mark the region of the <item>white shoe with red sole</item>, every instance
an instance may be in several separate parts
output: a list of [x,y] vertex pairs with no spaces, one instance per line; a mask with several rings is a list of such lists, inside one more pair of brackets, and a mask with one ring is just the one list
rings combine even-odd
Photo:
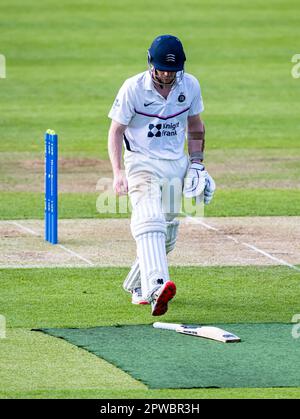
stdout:
[[142,292],[141,288],[135,288],[135,289],[131,291],[132,297],[132,301],[131,299],[132,304],[139,305],[144,305],[149,304],[149,301],[142,297]]
[[151,303],[152,309],[152,315],[155,316],[160,316],[166,313],[168,309],[168,302],[175,296],[176,292],[176,287],[175,283],[171,281],[168,281],[164,284],[154,292],[152,297],[153,299]]

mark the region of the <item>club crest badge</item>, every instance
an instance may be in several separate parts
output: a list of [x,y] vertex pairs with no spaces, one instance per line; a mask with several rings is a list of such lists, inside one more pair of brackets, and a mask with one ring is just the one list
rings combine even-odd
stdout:
[[183,92],[182,91],[178,97],[178,102],[180,102],[180,103],[184,102],[186,98]]

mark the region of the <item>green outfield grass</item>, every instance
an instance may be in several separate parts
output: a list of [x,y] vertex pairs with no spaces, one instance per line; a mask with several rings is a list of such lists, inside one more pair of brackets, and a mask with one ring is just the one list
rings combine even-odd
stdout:
[[[184,2],[167,0],[162,8],[168,12],[156,14],[162,7],[159,0],[154,0],[149,8],[147,2],[131,0],[111,2],[91,0],[87,2],[47,0],[40,4],[35,0],[28,0],[24,9],[20,0],[4,1],[0,4],[1,27],[1,53],[7,57],[7,78],[0,81],[0,139],[0,152],[14,152],[39,153],[42,162],[44,131],[50,127],[58,131],[60,142],[60,158],[68,155],[107,159],[107,134],[109,123],[107,115],[117,91],[124,79],[146,69],[146,51],[154,37],[160,33],[175,33],[182,39],[187,55],[186,71],[193,73],[201,82],[205,106],[204,118],[207,132],[207,156],[212,150],[224,151],[224,160],[228,165],[228,180],[239,176],[239,167],[231,167],[230,154],[225,150],[241,150],[244,160],[253,158],[253,149],[258,159],[265,158],[270,149],[284,160],[288,150],[292,150],[296,166],[292,174],[294,180],[300,177],[300,147],[299,138],[300,122],[299,81],[291,76],[291,57],[297,52],[300,29],[296,16],[300,6],[296,0],[266,2],[258,0],[252,2],[229,0],[225,6],[221,0]],[[231,194],[219,195],[219,199],[226,197],[226,201],[215,203],[220,215],[280,215],[287,209],[286,215],[299,213],[299,206],[287,202],[290,196],[288,191],[282,199],[278,199],[278,191],[267,195],[261,190],[268,211],[255,198],[256,209],[251,198],[260,192],[251,190],[249,200],[242,186],[240,191],[232,191],[233,200],[239,204],[238,210],[232,206]],[[4,207],[11,208],[11,217],[4,208],[3,218],[39,217],[41,204],[37,195],[29,203],[26,196],[12,197],[23,206],[11,205],[11,195],[1,194]],[[77,201],[60,210],[61,216],[74,217],[97,216],[89,203],[95,197],[84,195],[63,198],[64,202]],[[266,188],[271,180],[282,171],[282,163],[277,157],[274,161],[273,174],[265,174]],[[9,178],[0,173],[0,191],[5,192],[7,185],[19,182],[13,173]],[[248,168],[249,180],[261,177]],[[250,200],[249,210],[241,203]],[[286,180],[287,173],[281,175]]]
[[[208,217],[216,216],[297,216],[300,214],[299,195],[299,190],[265,189],[236,189],[232,190],[218,190],[214,199],[210,205],[205,206],[205,210],[204,215]],[[17,219],[44,219],[44,196],[42,193],[12,192],[1,193],[2,199],[0,202],[0,218],[4,220]],[[67,193],[59,195],[59,218],[126,218],[130,216],[130,213],[98,213],[96,206],[97,199],[99,195],[95,194],[77,194]],[[113,208],[118,208],[117,200],[112,201],[117,203]]]
[[107,114],[117,91],[124,79],[146,69],[146,52],[153,38],[161,33],[177,34],[183,41],[188,59],[185,70],[200,78],[206,109],[204,117],[207,123],[207,148],[274,147],[283,149],[300,146],[296,133],[300,129],[299,112],[299,81],[291,77],[291,57],[298,52],[300,32],[297,16],[300,4],[295,0],[267,2],[260,0],[250,2],[235,0],[209,0],[182,2],[178,0],[166,0],[163,5],[157,0],[149,5],[146,1],[116,0],[113,5],[109,0],[100,1],[92,0],[86,2],[65,0],[27,1],[25,9],[21,0],[3,1],[0,6],[1,28],[1,53],[7,57],[7,80],[0,80],[1,132],[0,151],[33,151],[42,150],[42,133],[50,126],[60,134],[62,152],[84,150],[95,156],[107,157],[106,140],[108,125]]
[[128,390],[100,390],[96,389],[84,390],[80,389],[66,390],[56,390],[18,391],[0,392],[0,398],[7,399],[87,399],[295,399],[300,397],[300,390],[297,388],[267,388],[263,389],[259,388],[243,389],[229,388],[231,389],[196,389],[188,390],[184,389],[176,390],[142,390],[138,389]]
[[[1,314],[6,316],[8,329],[6,339],[0,341],[3,367],[0,371],[0,397],[63,397],[146,398],[156,398],[167,397],[173,398],[254,397],[300,397],[300,389],[205,389],[149,391],[143,384],[134,380],[122,371],[100,359],[59,339],[30,331],[31,328],[54,327],[83,327],[120,324],[149,324],[153,322],[149,307],[141,306],[133,306],[130,302],[130,296],[122,290],[121,285],[127,269],[123,268],[83,269],[38,269],[2,270],[0,290]],[[178,292],[163,320],[170,322],[202,323],[235,322],[289,322],[298,309],[299,293],[299,274],[290,269],[282,267],[247,267],[207,268],[192,267],[188,268],[171,268],[170,273],[176,281]]]
[[[126,268],[55,268],[51,269],[9,269],[1,270],[1,282],[0,289],[1,313],[7,317],[8,327],[28,328],[75,327],[84,327],[100,325],[152,323],[153,319],[147,307],[137,307],[129,303],[131,297],[121,289],[122,281],[128,272]],[[179,318],[183,322],[191,323],[196,321],[202,323],[225,322],[289,322],[293,314],[297,312],[300,292],[299,287],[299,273],[289,268],[283,267],[171,267],[170,274],[176,282],[178,290],[176,302],[164,317],[165,321],[176,322]]]

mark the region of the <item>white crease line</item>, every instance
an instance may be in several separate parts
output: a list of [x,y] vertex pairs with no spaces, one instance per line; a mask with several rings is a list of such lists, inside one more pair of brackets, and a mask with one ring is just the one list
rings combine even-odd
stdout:
[[[86,263],[85,265],[67,264],[60,264],[62,265],[57,264],[49,265],[50,264],[40,265],[36,264],[34,265],[0,265],[0,269],[44,269],[63,268],[83,268],[87,269]],[[100,265],[94,265],[94,267],[103,267]],[[110,267],[108,266],[102,266],[105,267]]]
[[32,235],[39,236],[39,234],[33,230],[18,223],[13,221],[8,221],[8,223],[12,224],[23,230],[32,234]]
[[227,238],[233,241],[238,244],[240,243],[237,239],[229,235],[226,235]]
[[[241,244],[257,252],[262,254],[270,259],[271,259],[278,262],[279,264],[287,266],[299,272],[300,272],[300,268],[281,259],[277,258],[253,245],[243,242],[238,241],[238,240],[231,236],[224,234],[225,237],[236,242],[237,244]],[[187,216],[188,220],[198,224],[202,225],[208,229],[213,230],[219,232],[221,232],[221,230],[211,226],[206,223],[205,223],[199,219]]]
[[[83,257],[77,253],[60,244],[55,245],[61,248],[65,251],[74,256],[82,260],[91,266],[94,266],[94,263],[93,263],[89,260]],[[8,223],[16,225],[20,229],[30,233],[31,234],[35,236],[40,236],[40,234],[31,229],[26,227],[19,223],[12,221],[8,221]]]
[[208,229],[216,231],[220,231],[218,229],[207,224],[202,221],[198,218],[194,218],[189,216],[186,216],[187,220],[191,223],[193,223],[200,224],[204,226]]
[[89,264],[89,265],[94,266],[94,263],[93,263],[87,259],[83,257],[75,252],[60,244],[57,244],[57,246],[58,246],[64,250],[72,255],[73,255]]
[[243,245],[248,247],[272,259],[280,263],[281,264],[285,265],[300,272],[300,268],[299,268],[292,264],[290,264],[287,262],[281,259],[277,258],[266,252],[260,249],[253,245],[251,245],[247,243],[242,242]]
[[[9,269],[41,269],[66,268],[91,269],[85,264],[77,264],[53,264],[51,265],[47,264],[43,264],[37,265],[39,264],[29,265],[0,265],[0,270]],[[131,266],[129,265],[114,265],[98,264],[94,264],[92,268],[125,268],[130,270]],[[190,267],[191,265],[190,263],[180,264],[174,264],[172,263],[168,265],[175,268],[186,267]],[[218,266],[220,265],[200,264],[202,265],[196,264],[192,266],[210,267],[214,266]],[[239,266],[245,266],[243,265],[236,265]]]

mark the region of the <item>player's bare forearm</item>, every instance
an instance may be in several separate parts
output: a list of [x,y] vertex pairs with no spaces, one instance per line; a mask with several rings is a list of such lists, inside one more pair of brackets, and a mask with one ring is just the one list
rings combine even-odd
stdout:
[[123,134],[125,133],[126,126],[119,123],[115,121],[112,121],[109,131],[108,138],[108,147],[109,157],[111,162],[112,168],[114,175],[116,175],[121,171],[122,151]]
[[188,118],[188,151],[190,158],[192,162],[202,162],[204,158],[205,138],[205,128],[204,124],[199,115],[195,115]]
[[123,135],[125,131],[126,126],[119,123],[115,121],[112,121],[109,131],[108,140],[108,147],[109,155],[113,171],[114,177],[113,184],[113,188],[116,194],[121,195],[125,195],[128,191],[128,186],[127,182],[126,177],[121,168],[122,152],[122,147]]
[[188,149],[191,163],[185,180],[184,191],[184,195],[188,198],[199,197],[203,194],[204,203],[209,204],[213,197],[216,187],[214,180],[208,173],[202,163],[204,158],[203,151],[204,153],[205,137],[205,128],[203,123],[200,118],[199,114],[194,116],[188,117]]

